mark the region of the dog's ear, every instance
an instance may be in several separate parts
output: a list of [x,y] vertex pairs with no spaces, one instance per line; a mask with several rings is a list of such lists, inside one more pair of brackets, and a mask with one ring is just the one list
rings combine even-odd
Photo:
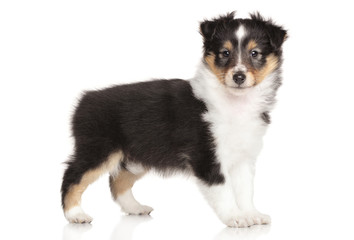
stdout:
[[200,32],[204,39],[211,39],[215,33],[216,28],[217,24],[217,22],[215,21],[210,21],[206,20],[202,22],[201,21],[200,28]]
[[267,33],[269,37],[271,45],[273,46],[275,50],[279,50],[286,39],[288,38],[287,31],[283,29],[283,28],[272,23],[268,23],[267,26]]
[[204,39],[205,40],[212,40],[217,30],[222,30],[227,27],[225,26],[229,23],[234,19],[235,12],[232,12],[225,15],[220,16],[211,20],[206,20],[200,23],[200,32]]
[[269,38],[271,44],[275,50],[279,50],[281,47],[283,43],[287,38],[288,37],[287,33],[288,32],[281,27],[273,23],[274,22],[270,19],[266,20],[263,16],[261,16],[259,12],[255,12],[257,13],[250,14],[251,19],[257,21],[263,22],[265,25],[266,31]]

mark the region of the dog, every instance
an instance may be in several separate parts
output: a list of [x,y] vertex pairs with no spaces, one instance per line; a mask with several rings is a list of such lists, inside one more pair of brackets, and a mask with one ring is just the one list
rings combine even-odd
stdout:
[[262,147],[262,139],[270,122],[270,113],[274,106],[276,94],[281,82],[282,46],[287,37],[287,31],[272,21],[264,18],[258,13],[250,14],[250,18],[236,18],[233,12],[200,23],[204,54],[194,77],[189,80],[174,79],[168,80],[158,80],[115,86],[100,90],[85,92],[78,104],[72,118],[72,131],[75,142],[75,148],[65,170],[61,189],[62,205],[66,219],[72,223],[90,223],[93,219],[80,208],[81,196],[87,187],[105,173],[110,173],[109,182],[113,198],[121,207],[124,213],[138,215],[150,214],[153,208],[141,204],[133,197],[132,190],[134,183],[149,171],[153,170],[164,175],[181,172],[194,176],[202,193],[221,221],[229,227],[248,227],[253,225],[268,224],[272,221],[269,216],[258,212],[253,203],[253,183],[256,159]]

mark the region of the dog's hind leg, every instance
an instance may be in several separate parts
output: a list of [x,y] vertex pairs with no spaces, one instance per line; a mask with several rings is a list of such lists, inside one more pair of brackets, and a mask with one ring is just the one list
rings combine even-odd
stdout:
[[133,173],[126,169],[122,169],[115,175],[111,175],[109,179],[110,183],[110,187],[113,199],[121,206],[123,212],[133,215],[148,215],[154,209],[148,206],[141,205],[134,197],[132,193],[132,188],[135,182],[145,174],[145,171],[137,172]]
[[[64,174],[62,188],[62,204],[65,216],[68,221],[72,223],[88,223],[92,221],[92,218],[83,211],[80,205],[81,201],[81,196],[88,186],[96,180],[103,174],[107,172],[112,172],[117,171],[120,161],[123,159],[123,155],[121,151],[119,151],[111,154],[101,163],[97,166],[92,168],[92,167],[87,166],[88,159],[81,159],[78,154],[74,157],[74,161],[69,162],[66,170]],[[86,154],[86,158],[88,157]]]

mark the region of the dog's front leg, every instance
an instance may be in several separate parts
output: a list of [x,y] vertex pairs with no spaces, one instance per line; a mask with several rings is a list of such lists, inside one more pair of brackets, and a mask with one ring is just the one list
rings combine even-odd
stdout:
[[211,207],[212,207],[216,214],[223,223],[230,227],[239,227],[235,217],[239,215],[240,211],[237,206],[232,188],[231,181],[230,183],[227,179],[224,183],[209,185],[203,182],[199,182],[199,187],[201,191]]
[[267,224],[271,221],[269,216],[261,213],[254,207],[253,198],[254,183],[255,167],[255,162],[251,160],[247,161],[238,162],[231,167],[230,171],[230,175],[233,191],[236,201],[238,207],[240,211],[236,216],[237,221],[239,227],[246,227],[251,226],[257,224]]

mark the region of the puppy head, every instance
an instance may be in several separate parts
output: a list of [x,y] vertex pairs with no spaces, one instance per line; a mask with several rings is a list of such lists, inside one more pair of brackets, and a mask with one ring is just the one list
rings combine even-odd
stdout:
[[279,68],[281,63],[281,47],[286,38],[286,31],[281,27],[276,25],[270,20],[266,20],[259,14],[251,14],[249,19],[234,19],[234,12],[212,20],[206,20],[200,24],[200,31],[203,37],[204,43],[204,61],[208,67],[215,75],[219,82],[236,93],[242,93],[262,82],[265,78]]

